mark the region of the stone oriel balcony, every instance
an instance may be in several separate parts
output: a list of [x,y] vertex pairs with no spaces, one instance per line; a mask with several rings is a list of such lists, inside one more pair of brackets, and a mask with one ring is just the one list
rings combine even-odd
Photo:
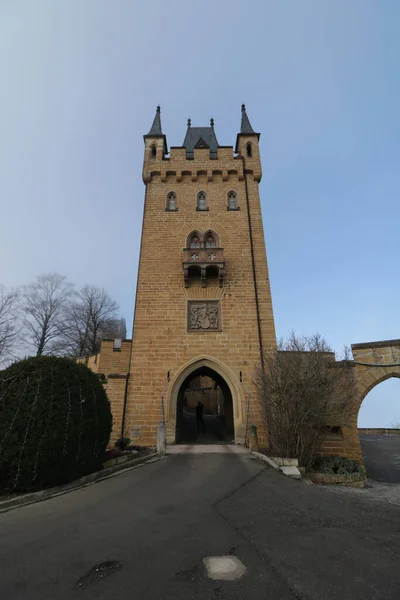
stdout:
[[223,248],[185,248],[183,251],[184,255],[183,260],[183,264],[185,287],[189,287],[190,275],[191,272],[200,272],[202,288],[207,286],[207,270],[215,272],[218,271],[218,277],[219,287],[223,286],[225,266],[223,252]]

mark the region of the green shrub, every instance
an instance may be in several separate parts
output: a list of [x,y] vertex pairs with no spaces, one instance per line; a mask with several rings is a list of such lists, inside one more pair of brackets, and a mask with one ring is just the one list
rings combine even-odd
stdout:
[[103,387],[96,375],[85,366],[68,359],[52,357],[37,357],[19,361],[0,373],[0,488],[22,491],[55,485],[73,480],[100,468],[110,436],[112,424],[110,405]]
[[123,438],[119,438],[115,443],[115,447],[122,451],[126,450],[129,446],[131,441],[129,437],[121,437]]
[[362,473],[361,465],[356,461],[348,458],[337,456],[327,456],[323,457],[318,457],[313,466],[312,471],[321,473],[345,475],[355,473]]

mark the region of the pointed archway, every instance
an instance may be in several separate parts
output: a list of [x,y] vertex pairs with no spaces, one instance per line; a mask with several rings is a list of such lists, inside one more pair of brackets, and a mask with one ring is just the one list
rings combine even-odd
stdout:
[[[194,359],[182,367],[172,381],[166,407],[167,442],[172,445],[181,441],[190,442],[198,441],[202,443],[207,442],[230,441],[239,444],[244,443],[245,429],[242,392],[238,377],[225,365],[219,361],[207,356]],[[210,392],[204,396],[205,419],[206,436],[197,436],[195,405],[203,392]],[[205,378],[206,385],[201,384],[201,378]]]

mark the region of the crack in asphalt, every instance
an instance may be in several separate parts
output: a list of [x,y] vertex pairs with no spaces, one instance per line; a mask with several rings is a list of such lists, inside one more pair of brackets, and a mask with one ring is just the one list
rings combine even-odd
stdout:
[[[280,569],[275,566],[270,557],[267,551],[260,551],[256,545],[248,538],[245,535],[234,523],[223,514],[219,508],[220,504],[235,494],[240,490],[251,484],[255,480],[263,474],[265,470],[262,470],[250,479],[239,486],[234,490],[227,494],[212,505],[212,507],[216,512],[243,540],[258,556],[267,563],[273,572],[287,588],[295,600],[312,600],[308,594],[304,594],[300,595],[299,593],[288,580],[286,576],[282,573]],[[234,546],[235,551],[238,549]]]

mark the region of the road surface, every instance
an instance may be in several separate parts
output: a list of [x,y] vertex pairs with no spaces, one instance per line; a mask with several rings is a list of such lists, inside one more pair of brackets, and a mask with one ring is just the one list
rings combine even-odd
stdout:
[[364,460],[368,476],[379,481],[390,483],[400,483],[400,435],[394,434],[386,435],[360,435],[360,440],[364,456]]
[[[0,600],[21,600],[122,599],[127,600],[294,600],[329,599],[398,600],[400,588],[399,555],[400,510],[396,506],[342,495],[286,478],[245,454],[234,454],[228,446],[221,446],[221,453],[180,455],[176,454],[77,491],[26,507],[0,514]],[[236,556],[248,570],[238,581],[213,581],[206,577],[203,562],[204,557],[227,555]],[[93,567],[103,563],[107,565],[96,572]]]

